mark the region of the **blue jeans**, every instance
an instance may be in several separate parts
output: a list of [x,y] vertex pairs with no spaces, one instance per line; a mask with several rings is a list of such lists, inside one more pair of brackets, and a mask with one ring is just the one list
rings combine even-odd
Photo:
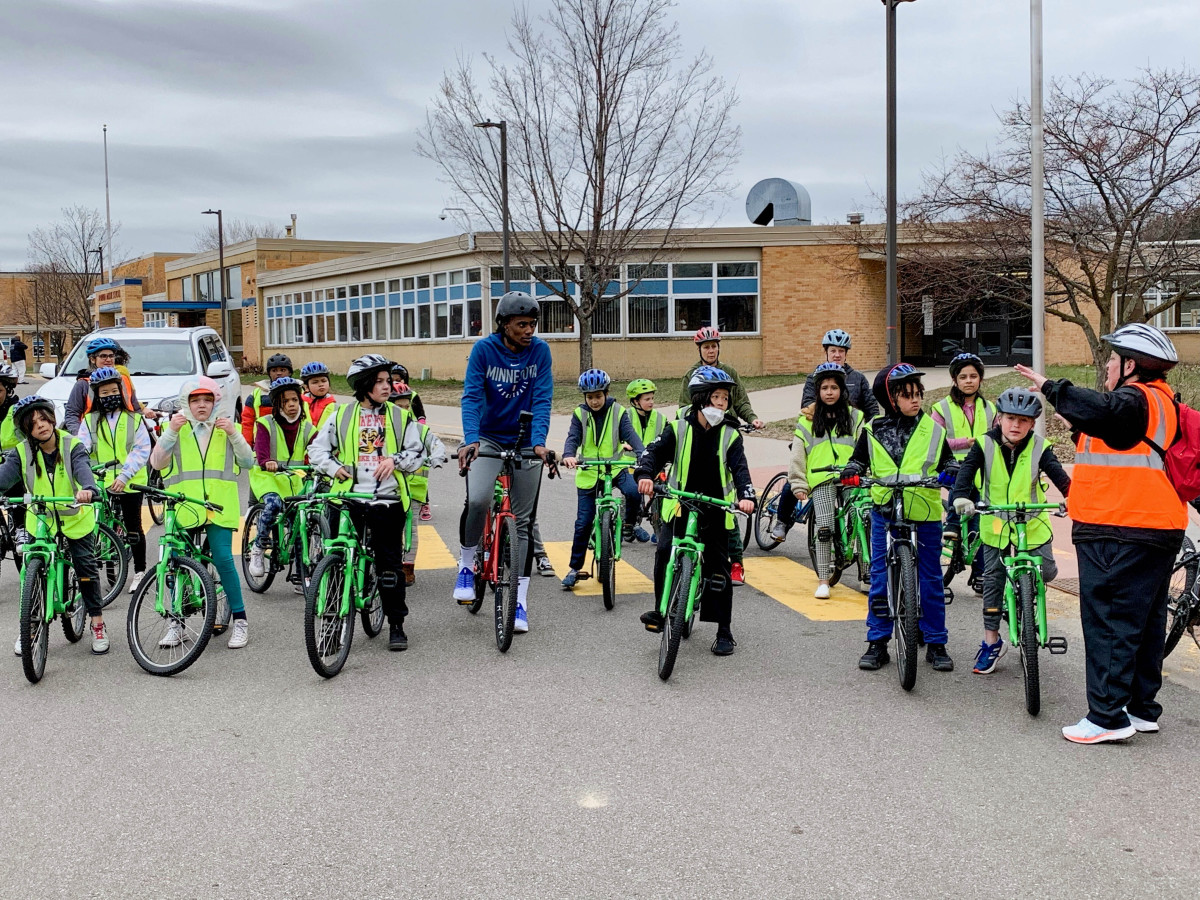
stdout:
[[[577,489],[578,496],[577,517],[575,525],[569,568],[579,570],[583,565],[586,554],[588,541],[593,527],[596,511],[596,496],[602,482],[598,481],[595,487]],[[614,485],[626,496],[626,506],[624,519],[625,527],[630,529],[635,521],[641,502],[636,483],[628,470],[623,470],[614,480]]]
[[[916,550],[921,611],[919,627],[925,643],[945,644],[948,637],[945,621],[945,598],[941,568],[942,524],[938,521],[914,524],[913,528]],[[876,509],[872,511],[871,539],[872,543],[871,582],[867,619],[868,641],[887,640],[893,635],[893,621],[889,616],[876,614],[875,609],[887,610],[887,575],[886,571],[887,531],[891,520]]]
[[264,507],[258,521],[258,530],[256,542],[261,548],[267,546],[267,542],[273,539],[274,534],[273,530],[276,520],[284,508],[284,502],[280,495],[274,492],[269,492],[260,499]]

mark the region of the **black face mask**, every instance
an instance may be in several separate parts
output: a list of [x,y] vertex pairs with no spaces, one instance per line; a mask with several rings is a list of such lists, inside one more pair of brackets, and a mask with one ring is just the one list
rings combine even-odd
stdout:
[[104,412],[109,413],[115,412],[121,408],[121,400],[120,396],[107,396],[99,398],[99,403],[100,407]]

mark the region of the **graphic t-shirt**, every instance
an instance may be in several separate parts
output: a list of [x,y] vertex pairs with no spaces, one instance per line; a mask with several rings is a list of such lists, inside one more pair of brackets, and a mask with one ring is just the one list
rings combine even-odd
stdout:
[[385,454],[385,436],[386,418],[381,412],[362,409],[359,416],[356,491],[373,492],[377,485],[375,473],[377,466]]

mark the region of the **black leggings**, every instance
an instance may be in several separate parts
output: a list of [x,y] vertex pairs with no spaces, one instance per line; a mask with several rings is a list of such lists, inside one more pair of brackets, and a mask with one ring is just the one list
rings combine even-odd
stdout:
[[142,495],[136,491],[127,490],[118,496],[128,540],[132,553],[135,572],[144,572],[146,568],[146,543],[142,520]]
[[[700,515],[698,540],[704,545],[701,568],[702,577],[706,580],[717,574],[724,577],[724,587],[719,592],[707,588],[703,582],[699,620],[728,627],[731,621],[732,597],[731,566],[729,556],[729,533],[725,524],[725,512],[718,510],[703,510]],[[673,538],[685,535],[688,511],[682,510],[672,521],[663,523],[659,531],[654,564],[655,597],[660,597],[665,579]]]
[[400,502],[377,504],[349,501],[349,511],[356,530],[361,537],[368,525],[371,531],[369,549],[374,560],[381,598],[385,614],[391,625],[401,625],[407,613],[405,579],[403,573],[403,545],[402,536],[406,521],[406,510]]

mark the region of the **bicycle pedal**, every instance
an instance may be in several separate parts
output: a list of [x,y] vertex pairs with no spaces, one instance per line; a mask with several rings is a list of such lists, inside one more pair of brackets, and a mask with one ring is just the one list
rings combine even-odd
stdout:
[[457,600],[457,604],[461,606],[472,606],[475,602],[474,598],[463,600],[461,599]]
[[723,575],[713,575],[708,580],[708,587],[712,592],[717,593],[723,592],[729,585],[728,579]]
[[954,601],[954,593],[951,589],[947,588],[944,591],[944,602],[946,606],[952,605]]
[[1054,655],[1061,655],[1066,653],[1068,649],[1068,642],[1066,637],[1062,636],[1054,636],[1048,638],[1045,645],[1047,650]]
[[593,574],[589,571],[582,571],[582,570],[577,573],[576,578],[577,581],[587,580],[593,578]]
[[378,574],[378,582],[381,588],[392,589],[397,587],[399,583],[399,579],[397,573],[389,571]]

